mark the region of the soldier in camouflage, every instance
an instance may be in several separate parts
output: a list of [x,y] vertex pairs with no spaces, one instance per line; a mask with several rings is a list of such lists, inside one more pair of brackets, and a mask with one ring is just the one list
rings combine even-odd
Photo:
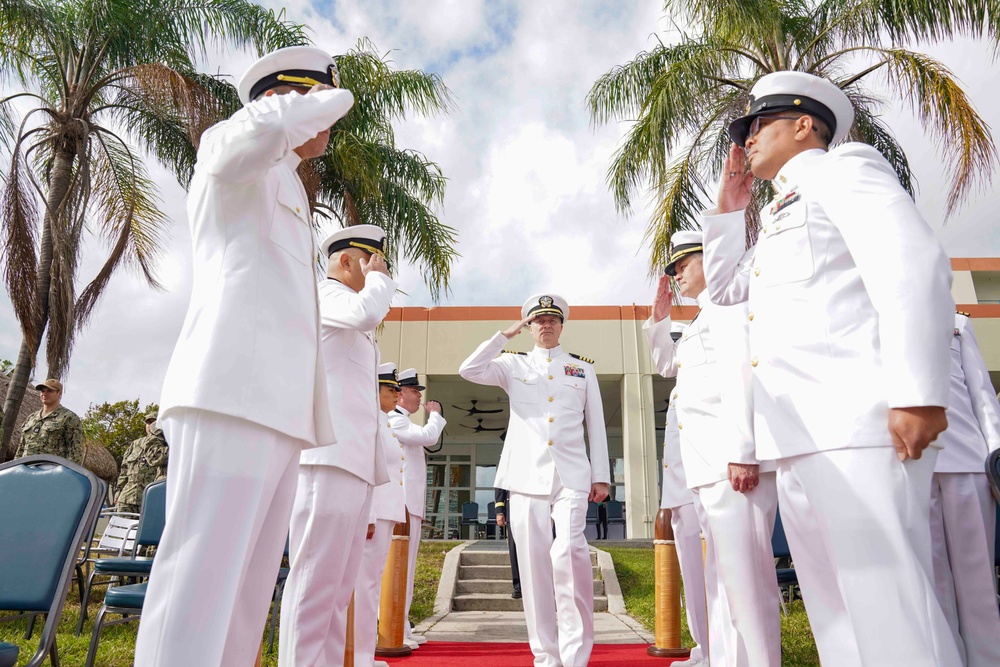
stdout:
[[146,486],[156,480],[165,477],[167,461],[167,446],[162,429],[156,428],[157,412],[149,412],[145,418],[147,435],[131,442],[123,457],[120,474],[117,484],[119,490],[117,498],[118,509],[123,512],[140,512],[143,493]]
[[23,425],[20,444],[15,458],[40,454],[60,456],[82,466],[84,458],[84,438],[81,420],[76,414],[60,404],[63,391],[62,385],[57,379],[49,379],[35,387],[40,393],[43,406],[39,412],[31,414]]

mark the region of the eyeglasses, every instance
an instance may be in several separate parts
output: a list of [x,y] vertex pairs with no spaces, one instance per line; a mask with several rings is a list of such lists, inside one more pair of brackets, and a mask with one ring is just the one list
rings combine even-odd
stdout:
[[757,135],[765,124],[778,120],[796,120],[802,116],[801,114],[796,116],[782,115],[756,116],[751,123],[744,141],[744,145]]

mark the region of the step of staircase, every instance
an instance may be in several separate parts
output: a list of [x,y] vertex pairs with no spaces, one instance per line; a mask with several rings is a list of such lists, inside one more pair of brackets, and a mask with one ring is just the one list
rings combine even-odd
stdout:
[[[452,602],[452,611],[523,611],[523,600],[510,598],[514,588],[511,581],[511,569],[508,551],[504,550],[465,550],[460,555],[455,592]],[[605,584],[600,575],[596,552],[590,551],[594,584],[594,612],[608,611],[608,602],[605,591]]]

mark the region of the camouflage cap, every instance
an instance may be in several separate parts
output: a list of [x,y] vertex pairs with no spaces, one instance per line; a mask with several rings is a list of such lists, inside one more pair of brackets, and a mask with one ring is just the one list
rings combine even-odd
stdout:
[[39,384],[35,386],[35,390],[41,390],[44,388],[53,389],[51,390],[62,392],[63,386],[61,382],[56,379],[50,378]]
[[156,421],[158,418],[158,412],[154,411],[150,411],[145,415],[144,419],[147,423],[151,421]]

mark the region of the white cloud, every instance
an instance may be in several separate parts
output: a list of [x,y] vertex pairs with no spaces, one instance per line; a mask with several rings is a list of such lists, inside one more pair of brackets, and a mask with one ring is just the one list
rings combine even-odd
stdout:
[[[655,290],[647,275],[643,236],[648,210],[640,207],[627,221],[617,214],[605,184],[606,169],[627,124],[591,127],[584,96],[598,75],[656,45],[655,33],[672,29],[658,0],[639,3],[454,0],[339,0],[335,2],[292,1],[273,5],[292,19],[309,24],[314,43],[335,52],[344,51],[365,35],[400,68],[420,68],[440,74],[453,93],[458,107],[446,117],[408,120],[396,127],[399,145],[421,151],[440,164],[449,181],[441,218],[458,231],[461,259],[454,265],[452,291],[444,305],[518,305],[533,292],[552,289],[576,304],[649,303]],[[133,274],[115,277],[90,326],[80,335],[67,384],[66,403],[82,412],[88,403],[141,396],[144,401],[155,400],[186,309],[190,285],[190,252],[183,191],[165,170],[151,165],[173,227],[160,273],[169,291],[153,293]],[[1000,234],[994,220],[1000,207],[993,191],[978,195],[943,227],[942,163],[908,111],[890,110],[891,125],[913,158],[920,182],[919,205],[953,257],[1000,254]],[[991,127],[1000,127],[1000,71],[984,62],[982,46],[963,41],[926,48],[953,68]],[[5,296],[0,299],[0,358],[15,358],[21,338]],[[399,305],[432,305],[416,269],[403,265],[398,273],[407,295],[396,299]],[[204,70],[239,76],[254,58],[243,52],[213,56]],[[91,276],[98,266],[88,247],[82,274]]]

